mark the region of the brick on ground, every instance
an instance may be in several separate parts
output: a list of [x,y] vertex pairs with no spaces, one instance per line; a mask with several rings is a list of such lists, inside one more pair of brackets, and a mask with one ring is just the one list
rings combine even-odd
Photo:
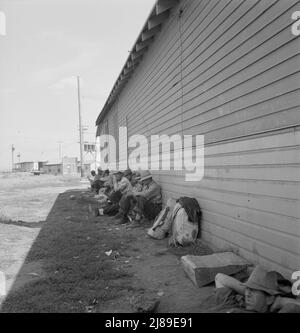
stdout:
[[209,284],[213,282],[217,273],[221,273],[229,275],[235,274],[245,269],[250,265],[247,261],[235,254],[231,252],[224,252],[222,253],[216,253],[211,255],[199,256],[188,255],[181,258],[181,262],[186,273],[196,286],[201,287]]

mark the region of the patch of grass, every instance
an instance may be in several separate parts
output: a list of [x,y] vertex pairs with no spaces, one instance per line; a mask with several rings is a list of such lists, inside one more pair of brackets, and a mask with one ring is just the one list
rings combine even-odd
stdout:
[[167,254],[166,251],[157,251],[159,252],[155,252],[153,255],[156,257],[158,257],[163,256]]
[[[113,236],[105,231],[101,223],[97,224],[90,222],[72,223],[64,219],[69,213],[66,208],[73,209],[71,214],[83,220],[88,208],[86,203],[79,203],[74,206],[63,193],[58,198],[43,227],[25,260],[25,264],[36,261],[41,260],[45,273],[42,278],[27,284],[8,295],[1,308],[1,312],[86,312],[86,308],[96,302],[97,304],[109,301],[118,297],[122,293],[131,291],[131,275],[121,269],[117,269],[117,261],[106,255],[105,251],[110,249],[122,252],[127,236],[115,235]],[[60,207],[64,207],[63,211]],[[20,277],[22,272],[21,268]]]

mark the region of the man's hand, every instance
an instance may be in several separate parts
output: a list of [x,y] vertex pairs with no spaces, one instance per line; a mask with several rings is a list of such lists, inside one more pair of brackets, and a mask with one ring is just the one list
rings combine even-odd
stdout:
[[270,309],[271,312],[278,312],[282,307],[283,306],[281,301],[281,297],[279,296],[277,296],[274,301]]
[[283,297],[277,296],[270,309],[271,312],[277,312],[281,310],[281,309],[289,304],[292,304],[300,306],[300,302],[294,299],[286,297]]

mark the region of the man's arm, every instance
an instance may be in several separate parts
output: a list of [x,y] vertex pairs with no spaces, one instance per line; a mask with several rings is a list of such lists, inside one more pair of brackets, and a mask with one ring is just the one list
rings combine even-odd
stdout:
[[121,191],[123,191],[128,185],[127,181],[125,180],[127,179],[123,179],[119,182],[118,186],[118,190]]
[[112,179],[113,181],[113,187],[115,192],[119,190],[118,183],[115,176],[114,175]]
[[157,185],[156,187],[155,183],[152,183],[148,188],[143,190],[139,192],[134,192],[134,195],[137,196],[141,196],[147,199],[152,196],[155,195],[158,190]]
[[129,186],[128,185],[126,181],[126,180],[123,179],[120,181],[118,183],[115,177],[113,179],[114,189],[115,193],[117,191],[121,191],[127,187],[125,186]]
[[284,308],[288,306],[290,304],[292,304],[299,307],[300,309],[300,301],[298,300],[286,297],[277,296],[275,299],[275,300],[271,307],[271,312],[276,312],[280,311]]

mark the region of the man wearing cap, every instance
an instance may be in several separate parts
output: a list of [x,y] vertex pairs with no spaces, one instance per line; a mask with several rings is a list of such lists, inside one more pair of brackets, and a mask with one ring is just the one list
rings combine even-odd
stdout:
[[298,300],[294,299],[291,293],[291,283],[283,277],[280,273],[273,271],[268,272],[265,269],[258,265],[254,269],[249,278],[245,283],[242,283],[236,279],[221,273],[218,273],[215,278],[218,303],[229,306],[234,306],[234,308],[226,312],[243,312],[243,310],[237,308],[240,306],[250,312],[266,313],[267,312],[286,312],[290,311],[295,312],[300,311],[300,303]]

